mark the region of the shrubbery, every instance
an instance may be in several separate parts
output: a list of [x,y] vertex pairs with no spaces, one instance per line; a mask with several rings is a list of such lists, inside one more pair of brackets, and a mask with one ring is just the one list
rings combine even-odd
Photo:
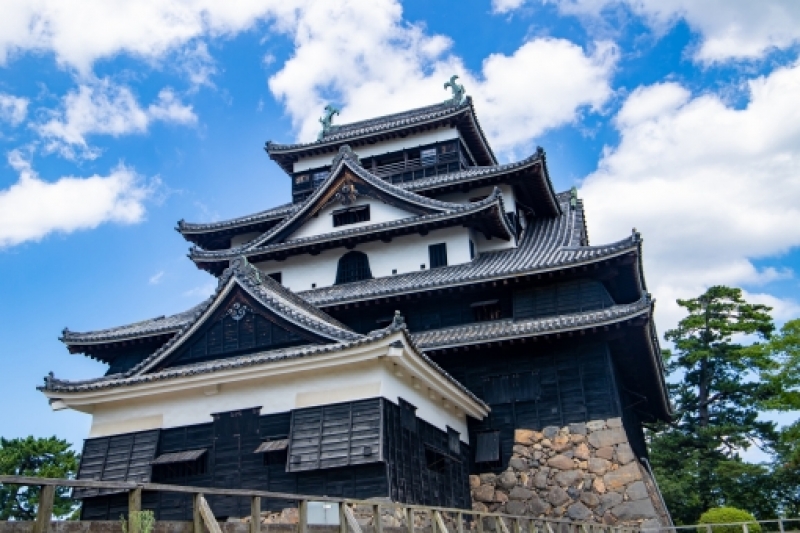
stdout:
[[[753,522],[747,524],[749,533],[761,533],[761,527],[756,521],[755,517],[747,511],[731,507],[711,508],[702,514],[698,522],[700,524],[726,524],[748,522]],[[729,525],[727,526],[712,526],[712,533],[742,533],[743,529],[741,525]],[[707,533],[706,527],[698,527],[698,533]]]

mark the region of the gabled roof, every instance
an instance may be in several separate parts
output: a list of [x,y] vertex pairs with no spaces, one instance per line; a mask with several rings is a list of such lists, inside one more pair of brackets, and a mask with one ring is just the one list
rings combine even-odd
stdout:
[[311,143],[283,144],[268,142],[265,148],[272,160],[276,161],[288,174],[293,172],[293,163],[301,157],[334,152],[345,143],[355,146],[374,143],[379,141],[447,125],[456,125],[479,165],[497,165],[497,159],[492,151],[476,117],[471,97],[467,97],[461,104],[455,104],[451,101],[357,122],[334,126],[320,139]]
[[[455,203],[438,201],[409,191],[378,178],[362,167],[349,146],[343,146],[334,160],[331,172],[315,192],[294,211],[273,228],[251,241],[228,250],[210,251],[191,249],[190,258],[196,262],[217,262],[241,255],[252,257],[257,256],[262,260],[272,252],[287,250],[342,238],[400,229],[404,227],[415,228],[420,225],[435,223],[441,226],[449,220],[453,223],[459,223],[465,218],[474,219],[477,227],[489,235],[510,239],[513,234],[513,229],[505,214],[501,193],[497,190],[482,202],[468,203]],[[352,202],[358,196],[371,196],[419,216],[384,223],[343,230],[309,238],[287,240],[299,227],[332,202],[339,201],[346,205]],[[487,225],[483,217],[474,216],[484,213],[490,218]]]

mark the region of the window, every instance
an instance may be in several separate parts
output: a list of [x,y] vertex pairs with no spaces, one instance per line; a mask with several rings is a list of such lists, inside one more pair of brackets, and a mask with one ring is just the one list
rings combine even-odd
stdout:
[[322,171],[317,171],[313,173],[312,174],[312,178],[314,183],[316,184],[324,180],[328,176],[329,172],[328,170],[324,170]]
[[500,459],[500,435],[499,431],[477,433],[477,435],[475,463],[499,463]]
[[447,474],[447,457],[437,450],[427,447],[425,449],[426,466],[431,471],[440,474]]
[[361,252],[356,251],[352,251],[345,254],[339,259],[335,284],[340,284],[368,279],[372,279],[372,276],[367,255]]
[[264,466],[285,466],[287,461],[288,436],[280,436],[271,438],[261,443],[254,453],[259,453],[263,454],[263,462]]
[[441,154],[452,153],[456,152],[456,147],[457,147],[456,143],[446,143],[448,144],[443,144],[439,146],[439,151]]
[[429,245],[429,260],[430,268],[435,268],[440,267],[447,266],[447,254],[446,243],[438,243],[440,244]]
[[154,478],[159,481],[172,479],[189,477],[204,474],[207,470],[207,457],[205,449],[180,452],[166,453],[153,460],[151,464],[154,466]]
[[269,273],[268,276],[277,282],[277,283],[282,284],[282,272],[272,272],[274,273]]
[[333,212],[333,225],[335,227],[369,221],[370,219],[370,205],[365,205],[339,210]]
[[473,310],[475,322],[483,321],[498,320],[501,318],[501,310],[499,304],[499,300],[495,299],[496,300],[491,300],[472,303],[470,306]]
[[448,440],[448,445],[449,451],[457,456],[460,456],[460,433],[452,428],[448,426],[447,428]]
[[303,174],[295,177],[295,184],[298,185],[305,184],[309,182],[309,175],[305,174]]
[[424,149],[420,151],[420,161],[421,165],[425,166],[430,165],[435,165],[437,162],[437,152],[436,148],[430,148],[428,149]]

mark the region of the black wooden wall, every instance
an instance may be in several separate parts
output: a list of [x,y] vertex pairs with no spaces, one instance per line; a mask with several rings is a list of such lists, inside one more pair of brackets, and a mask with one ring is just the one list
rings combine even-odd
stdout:
[[469,419],[470,442],[475,444],[479,433],[500,431],[501,464],[488,465],[484,464],[473,465],[473,472],[500,470],[507,464],[512,452],[514,429],[540,430],[547,426],[563,426],[567,424],[621,416],[621,407],[611,358],[606,342],[581,343],[542,349],[530,344],[514,349],[505,347],[500,351],[483,350],[472,355],[460,353],[456,356],[438,357],[437,362],[472,391],[490,405],[491,413],[482,421]]
[[[327,416],[317,417],[317,434],[302,423],[324,408],[306,408],[284,413],[260,415],[258,408],[216,414],[211,423],[86,440],[83,452],[93,458],[93,464],[114,463],[113,476],[103,476],[103,470],[81,468],[80,478],[124,480],[126,471],[135,472],[139,480],[159,483],[227,488],[250,488],[276,492],[358,498],[387,497],[403,502],[469,507],[468,469],[469,447],[461,442],[458,452],[447,451],[449,434],[415,417],[415,432],[397,427],[400,407],[381,398],[324,406]],[[143,508],[154,510],[158,520],[190,520],[193,513],[189,495],[160,492],[143,494]],[[126,494],[95,495],[83,494],[82,520],[115,520],[127,512]],[[209,496],[208,500],[217,518],[248,516],[250,502],[243,498]],[[205,454],[190,467],[173,468],[168,465],[156,465],[149,477],[149,466],[155,455],[205,449]],[[262,442],[289,439],[290,449],[254,454]],[[315,468],[302,468],[307,462],[291,463],[291,455],[310,455]],[[287,502],[262,500],[264,510],[287,507]],[[315,453],[301,448],[313,441]],[[375,448],[365,456],[364,447]]]

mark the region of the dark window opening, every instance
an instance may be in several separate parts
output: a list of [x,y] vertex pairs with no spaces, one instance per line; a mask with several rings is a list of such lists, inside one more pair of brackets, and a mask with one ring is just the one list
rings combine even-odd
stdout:
[[447,254],[446,243],[440,243],[440,244],[429,245],[429,260],[430,268],[434,268],[446,266],[448,265],[447,258]]
[[339,259],[335,284],[340,284],[368,279],[372,279],[372,276],[367,255],[361,252],[356,251],[352,251],[345,254]]
[[263,453],[263,462],[264,466],[285,466],[287,463],[287,449],[282,449],[284,450],[279,450]]
[[474,259],[476,254],[475,249],[475,245],[473,241],[471,239],[469,242],[470,256],[470,260]]
[[401,398],[399,400],[399,404],[401,412],[401,424],[403,428],[415,433],[417,432],[416,406],[413,405]]
[[502,319],[502,314],[499,301],[495,299],[486,301],[476,302],[469,306],[473,308],[474,318],[475,322],[497,320]]
[[454,153],[457,151],[457,144],[455,143],[447,143],[440,145],[439,150],[441,154]]
[[447,427],[448,441],[448,447],[450,452],[456,456],[460,456],[460,433],[452,428]]
[[295,184],[298,185],[305,184],[309,182],[310,177],[306,174],[302,174],[295,177]]
[[282,284],[282,272],[275,272],[273,273],[269,273],[268,276],[277,282],[277,283]]
[[339,210],[333,212],[333,225],[335,227],[369,221],[370,219],[370,208],[369,204],[364,206],[360,206]]
[[479,432],[476,436],[476,442],[475,463],[489,463],[489,466],[500,463],[500,431]]
[[[184,478],[202,475],[207,472],[207,454],[204,454],[197,459],[159,464],[153,464],[153,477],[155,482]],[[179,455],[177,454],[164,454],[167,455]]]
[[323,170],[325,171],[319,171],[312,173],[312,179],[315,184],[316,184],[324,180],[328,176],[329,172],[328,170]]
[[426,447],[425,451],[426,465],[429,470],[438,474],[447,474],[448,457],[436,450]]

